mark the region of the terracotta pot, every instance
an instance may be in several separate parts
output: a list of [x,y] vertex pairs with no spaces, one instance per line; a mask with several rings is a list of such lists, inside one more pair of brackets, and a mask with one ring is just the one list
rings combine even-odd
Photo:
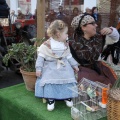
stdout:
[[29,91],[34,91],[35,89],[36,76],[35,72],[29,72],[25,71],[20,68],[20,71],[21,73],[26,86],[26,89]]

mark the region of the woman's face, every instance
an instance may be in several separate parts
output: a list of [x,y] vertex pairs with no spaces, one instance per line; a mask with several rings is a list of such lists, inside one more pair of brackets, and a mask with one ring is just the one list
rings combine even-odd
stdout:
[[98,13],[97,7],[95,10],[94,8],[94,13]]
[[78,10],[76,8],[73,12],[73,14],[78,14]]
[[90,21],[92,22],[88,22],[85,26],[82,26],[82,29],[84,33],[84,35],[87,35],[89,37],[93,37],[96,33],[96,29],[97,25],[95,21]]

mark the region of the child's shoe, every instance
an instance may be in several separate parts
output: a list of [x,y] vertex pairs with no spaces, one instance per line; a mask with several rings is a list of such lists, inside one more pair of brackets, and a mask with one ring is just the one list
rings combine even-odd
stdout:
[[54,110],[55,101],[53,100],[48,100],[47,105],[47,110],[50,111]]
[[70,99],[66,99],[65,101],[67,106],[70,107],[74,106],[73,105],[73,102],[71,98]]

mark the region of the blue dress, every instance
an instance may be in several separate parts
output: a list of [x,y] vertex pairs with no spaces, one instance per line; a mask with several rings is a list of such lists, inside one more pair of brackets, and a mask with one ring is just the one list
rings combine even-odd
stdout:
[[49,49],[46,45],[45,49],[40,46],[41,49],[39,50],[38,57],[36,61],[36,71],[40,71],[42,72],[42,76],[38,77],[35,86],[35,95],[36,97],[52,99],[56,99],[60,100],[65,99],[72,98],[77,96],[78,95],[74,93],[74,95],[70,89],[71,87],[75,87],[77,83],[74,72],[73,68],[74,66],[78,66],[78,63],[75,61],[70,52],[68,54],[64,55],[62,54],[67,50],[65,49],[70,49],[64,45],[64,43],[53,40],[55,39],[50,38],[49,43],[50,41],[50,49],[54,55],[59,56],[60,63],[58,63],[58,59],[50,56],[46,54],[44,54],[44,52],[46,48]]

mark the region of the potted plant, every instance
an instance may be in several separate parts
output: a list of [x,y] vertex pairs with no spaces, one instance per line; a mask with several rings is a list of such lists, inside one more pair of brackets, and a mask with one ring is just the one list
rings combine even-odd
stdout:
[[[13,43],[10,47],[9,45],[8,52],[3,58],[3,61],[6,65],[7,67],[9,60],[13,60],[14,58],[19,64],[20,62],[21,68],[20,66],[20,71],[23,77],[24,83],[25,81],[26,89],[30,91],[34,91],[36,78],[35,69],[36,55],[37,51],[36,53],[37,47],[34,45],[27,45],[24,43],[19,43],[15,44]],[[45,39],[46,38],[40,39],[38,39],[34,38],[33,40],[37,42],[39,41],[39,47]]]

